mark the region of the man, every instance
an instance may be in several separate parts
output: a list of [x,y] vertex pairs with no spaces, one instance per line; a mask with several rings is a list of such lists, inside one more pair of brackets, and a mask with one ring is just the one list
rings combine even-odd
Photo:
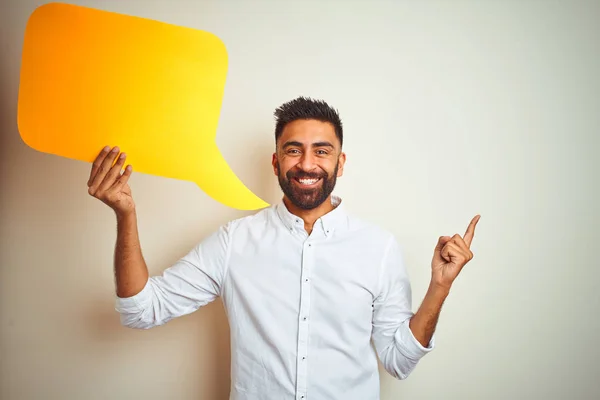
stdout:
[[126,157],[116,146],[110,154],[106,147],[94,162],[88,183],[89,193],[115,210],[118,229],[115,254],[116,308],[125,327],[146,329],[161,325],[176,317],[188,314],[221,296],[225,307],[231,331],[231,399],[258,400],[306,399],[317,400],[379,399],[378,358],[389,373],[400,380],[406,378],[424,355],[434,348],[434,331],[442,305],[456,276],[473,255],[470,246],[479,215],[473,219],[464,236],[440,237],[434,252],[430,287],[417,313],[411,312],[411,287],[399,247],[393,235],[346,213],[341,198],[331,195],[338,177],[342,176],[346,155],[342,150],[343,130],[338,113],[325,102],[301,97],[284,104],[276,110],[276,150],[272,158],[272,165],[284,195],[282,201],[250,216],[227,222],[159,276],[149,277],[138,239],[135,205],[127,182],[133,170],[129,164],[121,175]]

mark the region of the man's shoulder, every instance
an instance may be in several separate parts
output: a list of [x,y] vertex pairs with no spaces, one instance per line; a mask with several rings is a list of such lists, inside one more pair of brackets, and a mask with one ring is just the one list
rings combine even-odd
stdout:
[[240,229],[250,229],[259,227],[264,226],[269,223],[272,219],[274,214],[274,210],[273,206],[268,206],[258,210],[251,214],[244,216],[232,219],[227,222],[222,227],[231,232]]
[[347,212],[348,230],[350,234],[364,235],[375,241],[381,241],[388,242],[391,240],[395,240],[395,235],[392,230],[380,224],[374,222],[369,218],[349,213]]

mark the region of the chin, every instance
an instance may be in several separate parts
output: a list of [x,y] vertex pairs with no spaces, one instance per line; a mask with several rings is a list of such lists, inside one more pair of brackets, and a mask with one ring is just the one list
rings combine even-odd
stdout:
[[306,201],[302,201],[302,200],[298,201],[297,198],[290,198],[290,200],[293,204],[302,209],[307,210],[311,210],[317,208],[325,202],[326,198],[321,201],[319,201],[312,199]]

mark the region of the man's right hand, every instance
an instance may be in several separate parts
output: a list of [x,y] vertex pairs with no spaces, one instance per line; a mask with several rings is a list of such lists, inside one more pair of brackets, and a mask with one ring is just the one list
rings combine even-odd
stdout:
[[132,172],[132,166],[128,165],[122,175],[121,172],[127,156],[123,152],[114,164],[115,159],[119,153],[119,147],[114,147],[110,152],[110,147],[106,146],[99,154],[93,163],[89,179],[87,183],[89,188],[88,193],[92,196],[102,201],[114,210],[118,217],[126,216],[135,211],[135,205],[132,197],[131,190],[127,182]]

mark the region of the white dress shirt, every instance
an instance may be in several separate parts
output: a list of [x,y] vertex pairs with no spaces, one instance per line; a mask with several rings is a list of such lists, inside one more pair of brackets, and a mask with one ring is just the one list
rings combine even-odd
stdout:
[[127,327],[145,329],[164,324],[173,318],[191,313],[220,296],[225,306],[231,333],[231,400],[378,400],[380,395],[377,355],[386,370],[395,378],[405,379],[422,357],[434,348],[434,338],[425,348],[416,340],[408,326],[411,316],[411,287],[400,249],[392,234],[346,213],[339,197],[332,197],[336,208],[317,220],[310,235],[305,231],[303,220],[290,213],[283,202],[264,208],[253,215],[227,222],[160,275],[151,277],[142,291],[132,297],[116,299],[116,310],[121,314],[121,323]]

